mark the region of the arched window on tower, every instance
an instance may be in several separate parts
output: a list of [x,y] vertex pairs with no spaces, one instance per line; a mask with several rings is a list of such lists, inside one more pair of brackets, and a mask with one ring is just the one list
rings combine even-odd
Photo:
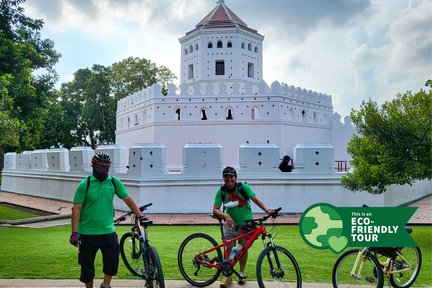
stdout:
[[219,40],[217,43],[217,48],[222,48],[223,47],[222,43],[223,42]]
[[178,108],[177,110],[176,108],[176,112],[175,110],[177,120],[180,120],[181,113],[180,112],[180,108]]
[[252,51],[252,45],[250,42],[248,45],[248,50],[251,51]]
[[128,115],[127,122],[127,127],[130,127],[131,123],[130,117]]
[[307,117],[305,109],[304,111],[303,109],[301,113],[302,115],[302,122],[306,122],[306,117]]
[[184,55],[187,55],[188,53],[188,51],[185,47],[184,51]]
[[195,44],[195,49],[196,51],[200,49],[199,48],[198,44]]
[[230,109],[228,109],[227,112],[226,120],[233,120],[232,110]]
[[212,42],[209,42],[208,44],[208,48],[212,48],[213,47]]
[[201,108],[201,120],[207,120],[206,111],[204,107],[202,110]]
[[189,45],[189,53],[192,53],[193,52],[193,48],[192,45]]
[[227,44],[228,49],[229,48],[232,48],[232,43],[230,40]]
[[243,41],[241,44],[241,49],[245,49],[245,43]]
[[258,119],[258,110],[257,108],[253,108],[251,111],[251,119],[253,120]]
[[139,125],[138,116],[138,114],[135,114],[134,116],[134,120],[135,124],[134,122],[135,127],[137,125]]
[[256,53],[258,53],[258,48],[259,47],[255,46],[254,51]]

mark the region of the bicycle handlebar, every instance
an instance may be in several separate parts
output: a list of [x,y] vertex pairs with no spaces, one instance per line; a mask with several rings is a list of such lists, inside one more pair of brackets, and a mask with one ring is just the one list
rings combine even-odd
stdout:
[[[246,222],[255,223],[262,223],[264,222],[271,217],[275,218],[281,215],[278,212],[282,210],[282,208],[280,207],[276,209],[272,211],[272,213],[265,216],[261,218],[252,220],[246,220]],[[224,219],[214,214],[210,214],[211,217],[217,220],[222,224],[222,222]]]
[[[129,216],[135,213],[132,211],[128,211],[128,212],[120,216],[116,219],[114,221],[115,224],[117,224],[123,221]],[[146,208],[150,207],[152,204],[153,203],[149,203],[145,205],[139,207],[139,210],[142,212],[146,210]]]

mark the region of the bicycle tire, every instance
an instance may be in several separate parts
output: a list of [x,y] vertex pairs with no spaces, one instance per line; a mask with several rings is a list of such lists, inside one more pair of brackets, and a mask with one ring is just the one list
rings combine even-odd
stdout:
[[161,262],[158,254],[156,249],[152,246],[148,246],[147,252],[148,274],[146,278],[146,286],[144,287],[153,288],[165,288],[164,278],[163,273]]
[[422,256],[419,247],[406,247],[401,249],[400,254],[404,257],[402,258],[399,254],[392,258],[393,262],[393,269],[400,270],[409,267],[406,262],[407,260],[412,266],[413,264],[413,269],[406,271],[395,273],[390,274],[389,280],[392,287],[399,288],[406,288],[411,286],[415,281],[420,271],[422,260]]
[[360,249],[353,249],[345,252],[338,258],[334,266],[332,274],[332,280],[334,288],[339,288],[360,287],[373,287],[382,288],[384,284],[384,280],[383,269],[376,257],[369,253],[365,256],[362,256],[361,260],[357,267],[361,267],[363,274],[355,277],[351,274]]
[[[277,287],[294,287],[300,288],[302,285],[301,273],[297,262],[292,254],[286,249],[280,246],[269,246],[262,251],[257,260],[256,275],[259,287],[264,288],[267,281],[278,282],[279,284]],[[272,283],[271,287],[276,287],[276,286]]]
[[[199,287],[204,287],[210,285],[215,282],[221,273],[221,270],[206,267],[198,264],[194,260],[196,255],[201,253],[218,245],[218,243],[209,235],[201,233],[196,233],[187,237],[180,246],[178,254],[178,265],[181,273],[185,280],[194,286]],[[223,257],[220,248],[218,248],[210,253],[202,256],[205,259],[216,261],[222,261]]]
[[139,235],[136,233],[134,233],[134,237],[132,237],[132,232],[127,232],[121,237],[120,244],[120,251],[121,257],[127,269],[135,276],[144,277],[145,272],[144,269],[144,265],[142,259],[142,251],[139,239]]

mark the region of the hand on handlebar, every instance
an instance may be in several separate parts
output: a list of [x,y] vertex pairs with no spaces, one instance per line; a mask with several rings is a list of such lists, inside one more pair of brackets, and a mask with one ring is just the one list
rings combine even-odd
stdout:
[[150,219],[143,214],[139,216],[139,222],[149,221],[148,220]]
[[231,228],[234,227],[234,222],[232,218],[229,214],[225,214],[228,216],[225,216],[225,220],[227,224],[227,226]]

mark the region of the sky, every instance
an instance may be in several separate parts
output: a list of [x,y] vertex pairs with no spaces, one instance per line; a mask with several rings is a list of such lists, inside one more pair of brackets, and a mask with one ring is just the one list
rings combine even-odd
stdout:
[[[343,117],[349,115],[352,109],[359,110],[362,102],[371,99],[380,105],[395,98],[397,94],[409,91],[415,92],[425,88],[426,79],[432,79],[432,0],[225,0],[225,4],[251,28],[265,36],[263,44],[263,77],[268,85],[275,81],[332,96],[334,110]],[[55,68],[59,76],[59,84],[73,80],[73,72],[83,68],[89,68],[96,64],[108,66],[131,56],[149,59],[158,66],[164,65],[179,77],[181,48],[178,39],[194,28],[217,4],[216,0],[28,0],[23,6],[27,15],[33,18],[43,19],[45,24],[40,36],[55,41],[55,48],[62,56]]]

